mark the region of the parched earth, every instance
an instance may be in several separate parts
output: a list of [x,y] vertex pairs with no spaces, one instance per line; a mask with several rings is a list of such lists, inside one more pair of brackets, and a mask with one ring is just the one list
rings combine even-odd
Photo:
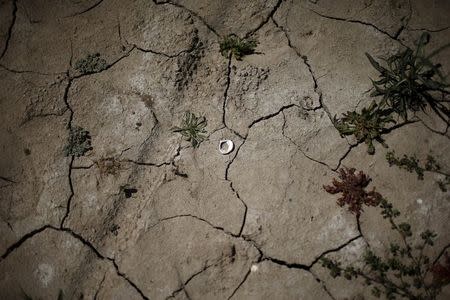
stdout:
[[[352,213],[336,205],[336,197],[323,189],[344,165],[365,171],[373,179],[371,184],[402,212],[402,220],[408,221],[416,232],[429,228],[439,235],[428,255],[436,261],[450,248],[450,193],[441,191],[435,183],[443,175],[427,171],[422,181],[414,174],[388,165],[385,158],[388,150],[425,159],[431,152],[446,173],[450,172],[450,132],[445,123],[429,114],[418,113],[416,122],[398,126],[383,136],[390,149],[386,149],[376,142],[376,155],[368,155],[366,145],[351,138],[342,138],[332,123],[333,116],[368,106],[371,81],[378,74],[368,61],[365,51],[376,57],[391,54],[406,46],[412,47],[423,31],[431,34],[430,49],[450,43],[450,0],[365,0],[358,1],[308,0],[168,0],[0,0],[0,256],[0,299],[56,299],[61,290],[65,299],[368,299],[374,298],[362,282],[333,279],[319,261],[323,257],[339,258],[347,262],[357,261],[368,245],[380,252],[396,236],[374,207],[366,209],[358,223]],[[173,130],[187,110],[206,117],[208,138],[196,149]],[[230,33],[258,40],[256,53],[239,60],[222,56],[219,49],[220,38]],[[92,138],[92,150],[80,157],[64,155],[70,129],[78,126],[88,130]],[[77,62],[97,52],[106,64],[87,75],[76,68]],[[232,139],[236,148],[228,155],[221,155],[217,147],[220,139]],[[450,70],[450,48],[435,56],[446,71]],[[450,297],[449,287],[439,297]]]

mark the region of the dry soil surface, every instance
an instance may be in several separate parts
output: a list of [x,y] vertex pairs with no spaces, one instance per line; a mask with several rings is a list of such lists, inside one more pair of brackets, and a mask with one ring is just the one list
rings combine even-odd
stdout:
[[[0,299],[56,299],[60,291],[69,299],[372,299],[370,289],[358,282],[332,278],[319,262],[322,257],[340,258],[347,262],[357,261],[367,247],[382,250],[396,236],[374,207],[366,209],[359,221],[346,209],[336,205],[337,195],[329,195],[322,186],[330,183],[340,166],[355,167],[373,177],[372,185],[402,211],[402,219],[411,223],[414,232],[429,228],[439,234],[434,247],[427,253],[433,260],[441,258],[450,246],[450,192],[442,192],[435,183],[444,175],[426,171],[424,180],[397,167],[389,167],[385,157],[387,151],[416,156],[423,161],[431,152],[445,172],[450,172],[450,130],[431,114],[418,114],[416,123],[399,125],[384,135],[389,150],[376,143],[376,155],[368,155],[366,145],[340,136],[333,124],[333,116],[368,106],[371,82],[378,74],[365,57],[365,51],[378,58],[413,44],[423,32],[431,33],[431,49],[450,43],[450,1],[446,0],[342,0],[170,0],[0,0],[0,8],[0,270]],[[206,117],[208,138],[196,149],[173,130],[187,110]],[[256,53],[239,60],[222,56],[218,48],[222,37],[230,33],[258,40]],[[70,129],[78,126],[88,130],[92,138],[92,149],[80,158],[64,154]],[[106,64],[91,74],[80,72],[76,63],[97,52]],[[221,155],[217,147],[220,139],[232,139],[236,148],[228,155]],[[445,49],[436,58],[447,72],[450,68],[450,49]],[[441,299],[448,299],[448,290],[444,290]]]

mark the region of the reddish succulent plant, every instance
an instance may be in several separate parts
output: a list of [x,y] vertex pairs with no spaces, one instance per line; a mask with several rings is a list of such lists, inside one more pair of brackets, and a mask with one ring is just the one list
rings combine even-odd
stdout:
[[365,190],[371,180],[367,175],[360,171],[355,175],[355,168],[345,168],[347,167],[339,169],[339,177],[340,181],[334,178],[331,185],[327,186],[323,186],[328,193],[333,194],[342,193],[341,197],[337,199],[337,204],[342,207],[348,205],[348,209],[358,217],[359,217],[363,209],[363,204],[369,206],[377,206],[380,202],[382,198],[381,194],[375,191],[375,187],[370,191]]

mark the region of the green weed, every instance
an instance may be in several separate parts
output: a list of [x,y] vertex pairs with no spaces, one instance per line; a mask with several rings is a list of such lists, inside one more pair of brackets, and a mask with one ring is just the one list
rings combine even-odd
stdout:
[[382,59],[383,64],[376,61],[370,54],[365,53],[372,65],[379,73],[379,78],[376,80],[372,80],[373,86],[373,91],[370,95],[374,97],[381,96],[383,100],[378,104],[382,108],[390,108],[406,121],[409,119],[409,112],[426,111],[427,106],[438,115],[438,116],[448,124],[450,124],[450,113],[448,101],[439,99],[432,93],[437,92],[450,93],[447,89],[450,86],[445,82],[445,78],[440,70],[442,64],[435,64],[430,60],[439,52],[450,45],[449,43],[426,56],[424,49],[430,38],[429,33],[423,33],[418,42],[415,50],[408,48],[393,55],[386,59]]
[[172,130],[181,134],[186,140],[191,142],[191,143],[194,148],[198,147],[202,141],[206,140],[206,131],[205,127],[207,126],[207,121],[205,117],[197,117],[194,113],[186,112],[184,116],[180,127],[176,127]]
[[390,123],[396,123],[388,110],[380,110],[375,102],[373,102],[368,108],[362,108],[361,114],[354,111],[349,111],[344,114],[342,118],[338,118],[334,117],[334,124],[338,131],[340,132],[341,136],[354,135],[358,142],[364,142],[368,147],[368,154],[375,154],[375,148],[372,141],[376,140],[385,147],[387,147],[382,137],[383,132],[387,129],[386,126]]
[[240,38],[233,34],[224,37],[220,44],[220,51],[223,56],[227,57],[230,55],[234,56],[237,60],[241,60],[243,56],[248,55],[255,53],[255,49],[258,43],[254,40],[248,40]]

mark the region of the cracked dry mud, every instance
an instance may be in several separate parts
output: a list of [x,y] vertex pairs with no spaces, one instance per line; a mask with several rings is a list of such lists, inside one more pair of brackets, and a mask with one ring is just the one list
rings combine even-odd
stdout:
[[[376,155],[368,156],[365,145],[341,137],[331,121],[334,115],[361,108],[371,101],[368,91],[376,74],[364,54],[386,55],[415,42],[422,32],[430,32],[433,49],[450,42],[450,2],[446,0],[350,1],[308,0],[168,0],[96,0],[74,1],[0,0],[0,130],[1,146],[0,169],[0,299],[22,299],[25,293],[34,299],[56,299],[60,290],[70,299],[372,299],[370,291],[361,284],[332,278],[319,262],[320,257],[339,257],[348,262],[355,261],[367,243],[380,250],[391,238],[377,211],[366,210],[358,225],[354,216],[336,205],[336,197],[325,192],[322,186],[329,183],[340,166],[356,167],[373,177],[373,185],[393,202],[415,229],[430,228],[439,234],[431,258],[449,247],[450,194],[436,188],[434,175],[417,182],[416,175],[388,166],[384,156],[388,150],[376,143]],[[391,150],[424,158],[431,151],[442,166],[450,168],[450,134],[447,125],[430,115],[419,115],[421,121],[394,129],[384,136]],[[209,138],[196,149],[172,131],[187,110],[207,117]],[[220,37],[230,33],[258,39],[257,53],[239,61],[221,56],[219,49]],[[64,150],[70,127],[84,127],[92,136],[92,151],[81,157],[65,157]],[[80,73],[75,67],[77,61],[98,52],[107,65],[91,74]],[[235,150],[229,155],[219,155],[218,141],[225,138],[235,141]],[[436,56],[446,71],[450,70],[450,49]],[[449,288],[442,292],[441,299],[449,299]],[[125,195],[124,186],[136,190]]]

